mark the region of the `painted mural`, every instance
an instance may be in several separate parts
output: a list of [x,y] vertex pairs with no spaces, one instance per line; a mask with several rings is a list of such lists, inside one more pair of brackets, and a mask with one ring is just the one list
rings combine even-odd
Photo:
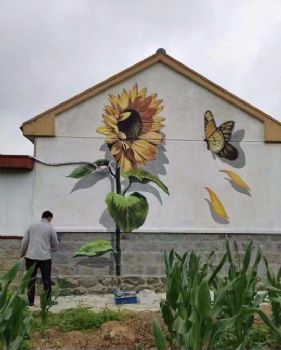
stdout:
[[[205,137],[204,141],[207,143],[207,149],[209,150],[219,157],[224,158],[230,161],[235,161],[239,156],[239,152],[230,142],[235,125],[235,121],[226,121],[218,127],[216,125],[213,113],[209,110],[205,112],[204,119],[204,129]],[[208,187],[204,187],[209,192],[210,201],[208,201],[211,211],[213,218],[219,223],[229,223],[229,217],[221,199],[220,200],[215,191]],[[224,169],[219,171],[228,175],[227,179],[235,190],[249,195],[250,188],[244,180],[234,171]],[[216,220],[217,217],[222,220]]]
[[137,84],[127,92],[124,88],[121,94],[116,96],[110,95],[109,100],[110,104],[105,106],[103,115],[102,116],[104,125],[98,128],[97,132],[105,136],[105,141],[118,165],[125,172],[129,170],[134,169],[144,165],[148,161],[155,160],[157,153],[157,145],[161,144],[163,140],[163,135],[160,130],[164,127],[165,118],[160,115],[164,107],[162,104],[163,100],[157,99],[157,94],[147,95],[147,88],[139,89]]
[[[148,214],[149,205],[145,196],[139,192],[127,193],[133,183],[145,184],[152,182],[167,194],[169,194],[168,187],[155,175],[150,173],[142,168],[147,162],[155,160],[158,152],[158,147],[164,140],[163,128],[165,119],[161,115],[163,108],[163,101],[157,98],[157,93],[148,95],[146,88],[139,89],[136,83],[131,90],[123,90],[119,95],[109,95],[109,103],[104,108],[102,116],[103,125],[97,128],[97,132],[104,135],[106,144],[114,160],[108,159],[100,159],[92,163],[84,164],[73,170],[69,177],[80,179],[94,172],[99,172],[103,177],[110,176],[114,185],[114,191],[109,192],[105,199],[109,213],[116,224],[115,250],[116,274],[121,275],[120,263],[121,259],[120,232],[131,232],[143,225]],[[103,254],[111,249],[109,242],[100,240],[85,244],[74,256],[93,256]]]
[[235,121],[227,121],[222,124],[217,128],[212,111],[206,111],[204,118],[204,122],[205,140],[207,144],[207,149],[216,154],[220,157],[225,158],[229,160],[236,160],[239,154],[237,150],[234,146],[230,144],[231,138],[235,125]]

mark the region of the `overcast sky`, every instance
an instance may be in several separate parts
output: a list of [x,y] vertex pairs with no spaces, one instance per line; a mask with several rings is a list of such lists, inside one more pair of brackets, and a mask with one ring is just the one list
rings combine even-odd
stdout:
[[204,76],[247,101],[277,119],[281,121],[281,0],[137,0],[0,0],[0,154],[33,154],[33,144],[23,137],[19,128],[23,122],[149,56],[160,47],[166,48],[167,53]]

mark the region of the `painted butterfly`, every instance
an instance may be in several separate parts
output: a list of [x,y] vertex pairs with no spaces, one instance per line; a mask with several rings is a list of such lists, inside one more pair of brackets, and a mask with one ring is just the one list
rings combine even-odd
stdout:
[[205,137],[204,141],[206,141],[207,145],[207,149],[218,155],[220,157],[225,158],[229,160],[234,160],[238,158],[238,150],[233,146],[229,143],[231,139],[232,133],[235,126],[235,121],[228,121],[224,123],[217,127],[215,122],[214,117],[211,111],[206,111],[204,118],[204,127]]

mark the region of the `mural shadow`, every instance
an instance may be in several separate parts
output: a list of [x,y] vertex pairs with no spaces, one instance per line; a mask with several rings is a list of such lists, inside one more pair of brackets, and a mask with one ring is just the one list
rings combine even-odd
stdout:
[[107,178],[110,180],[111,184],[111,189],[113,186],[112,179],[109,174],[108,169],[100,169],[96,170],[92,173],[84,177],[77,182],[72,189],[71,192],[72,193],[79,190],[83,189],[87,189],[95,185],[96,183],[105,178]]
[[244,194],[248,196],[252,197],[251,192],[250,194],[249,190],[244,189],[238,186],[231,180],[227,178],[223,178],[229,182],[233,189],[242,194]]
[[[109,231],[115,230],[115,223],[111,216],[110,215],[107,209],[108,208],[105,208],[99,220],[99,223],[103,226]],[[114,238],[111,238],[111,242],[112,241]]]
[[156,160],[147,162],[147,164],[145,167],[146,170],[154,175],[165,175],[167,174],[166,170],[165,165],[169,164],[169,161],[165,153],[166,153],[166,149],[163,144],[162,144],[158,146],[158,154]]
[[240,144],[243,139],[245,135],[245,130],[243,129],[239,129],[232,134],[232,141],[229,143],[234,145],[234,146],[237,150],[239,155],[237,159],[235,160],[229,160],[225,158],[222,158],[212,153],[214,159],[218,159],[223,163],[225,163],[235,168],[242,168],[245,166],[246,162],[245,154]]
[[225,219],[216,214],[213,209],[210,201],[208,200],[210,199],[205,198],[205,201],[208,203],[210,212],[213,219],[213,220],[219,224],[223,224],[226,225],[230,223],[229,219]]

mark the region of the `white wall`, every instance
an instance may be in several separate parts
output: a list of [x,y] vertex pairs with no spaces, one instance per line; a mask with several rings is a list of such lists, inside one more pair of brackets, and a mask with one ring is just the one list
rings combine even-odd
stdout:
[[[103,108],[108,102],[108,94],[120,94],[123,88],[130,89],[136,82],[140,88],[148,87],[148,94],[157,93],[159,98],[163,99],[164,110],[161,114],[166,118],[166,126],[163,130],[166,135],[165,152],[155,161],[148,165],[153,173],[157,173],[170,190],[170,196],[153,190],[152,186],[139,186],[138,190],[147,196],[150,207],[146,222],[139,230],[144,231],[199,232],[218,232],[281,233],[281,198],[280,194],[281,182],[281,144],[267,144],[263,141],[264,128],[261,122],[185,78],[162,64],[158,64],[150,68],[63,113],[56,118],[56,138],[38,138],[36,144],[36,156],[46,162],[92,161],[105,156],[103,136],[96,133],[96,128],[101,125],[101,116]],[[55,215],[54,222],[58,229],[70,231],[100,231],[114,228],[114,224],[105,211],[106,207],[104,200],[111,187],[110,179],[100,181],[92,187],[70,193],[77,180],[66,177],[75,166],[50,167],[35,164],[34,218],[39,217],[42,211],[48,209],[53,211]],[[240,143],[242,151],[240,161],[233,163],[226,163],[218,158],[214,159],[204,142],[203,119],[206,110],[211,110],[214,114],[218,125],[227,120],[234,120],[236,124],[235,131],[245,135]],[[215,191],[223,203],[230,217],[229,223],[222,224],[212,218],[207,200],[209,198],[205,186],[209,187]],[[236,191],[219,171],[221,169],[233,170],[247,182],[251,189],[250,196]]]
[[0,235],[17,235],[21,236],[30,223],[31,222],[32,210],[33,172],[31,171],[6,171],[1,168],[0,177]]

